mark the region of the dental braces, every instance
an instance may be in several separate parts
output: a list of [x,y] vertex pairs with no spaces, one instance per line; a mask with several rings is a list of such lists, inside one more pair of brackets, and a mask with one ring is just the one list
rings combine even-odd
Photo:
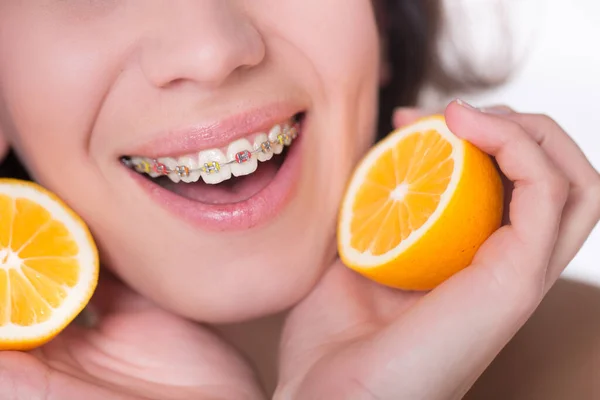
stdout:
[[199,171],[208,175],[219,173],[223,166],[234,164],[242,164],[250,161],[252,157],[259,153],[268,154],[272,152],[274,145],[290,146],[293,140],[297,139],[299,129],[298,125],[294,125],[287,132],[283,132],[277,135],[276,140],[268,140],[261,143],[258,147],[253,150],[243,150],[235,154],[232,160],[222,163],[215,161],[207,162],[197,168],[192,168],[182,165],[177,165],[172,169],[155,159],[149,160],[142,159],[136,161],[126,157],[121,160],[128,167],[133,168],[136,172],[148,174],[154,173],[158,176],[165,176],[175,172],[181,178],[188,177],[191,172]]

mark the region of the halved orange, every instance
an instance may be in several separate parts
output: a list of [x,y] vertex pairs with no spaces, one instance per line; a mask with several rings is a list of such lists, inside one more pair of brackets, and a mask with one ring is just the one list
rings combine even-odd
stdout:
[[97,249],[90,233],[84,222],[66,205],[54,195],[36,184],[12,179],[0,179],[0,350],[28,350],[48,342],[69,324],[88,303],[97,285],[99,267]]
[[350,182],[341,207],[338,229],[338,248],[340,256],[347,266],[367,277],[384,285],[409,290],[430,290],[470,264],[476,252],[487,238],[500,227],[503,211],[503,188],[500,176],[490,157],[471,144],[455,136],[448,128],[443,117],[433,116],[421,120],[412,125],[396,131],[374,147],[359,164]]

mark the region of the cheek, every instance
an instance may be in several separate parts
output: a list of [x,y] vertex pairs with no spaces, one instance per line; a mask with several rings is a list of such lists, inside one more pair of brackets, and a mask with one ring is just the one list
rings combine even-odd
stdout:
[[265,37],[287,43],[287,68],[293,76],[299,77],[309,89],[314,102],[310,130],[306,145],[314,161],[307,165],[310,186],[319,185],[322,195],[319,201],[327,202],[329,212],[338,204],[347,178],[358,158],[367,150],[374,138],[379,86],[380,54],[379,36],[371,0],[290,0],[283,2],[272,2],[268,4],[270,13],[260,13],[268,24],[266,29],[272,29],[277,32],[266,32]]
[[[339,147],[339,157],[348,156],[347,162],[352,163],[370,146],[374,137],[377,105],[380,57],[379,37],[371,2],[370,0],[339,0],[326,2],[311,0],[314,5],[312,12],[307,10],[298,20],[310,22],[297,27],[296,35],[299,45],[310,60],[311,66],[318,75],[330,126],[334,128],[323,133],[323,139],[328,141],[326,148]],[[339,168],[348,169],[348,165],[343,165]]]
[[[3,28],[0,37],[0,81],[2,108],[2,127],[10,142],[27,162],[29,168],[33,174],[42,178],[48,174],[47,170],[41,172],[41,165],[54,165],[53,170],[63,172],[89,164],[88,146],[91,127],[105,92],[110,75],[108,71],[107,58],[99,46],[93,46],[88,38],[44,17],[33,9],[21,13],[15,18],[2,18]],[[39,29],[23,28],[34,26]],[[51,172],[49,180],[53,180]]]
[[[334,235],[338,207],[347,179],[359,157],[368,149],[374,138],[377,109],[379,61],[379,37],[370,1],[366,0],[293,0],[279,3],[281,15],[293,16],[291,24],[280,23],[280,34],[296,51],[293,55],[290,51],[291,59],[300,59],[301,68],[295,65],[293,75],[304,77],[303,84],[309,85],[314,102],[308,131],[303,144],[308,149],[304,154],[310,154],[311,162],[305,164],[307,181],[300,191],[305,196],[298,199],[298,211],[295,216],[301,225],[313,224],[303,230],[303,235],[325,242]],[[306,243],[305,248],[321,249],[322,243]],[[307,218],[307,209],[311,214],[312,218]]]
[[[294,37],[308,58],[319,80],[328,121],[324,121],[328,129],[321,132],[320,140],[324,141],[323,150],[337,148],[335,172],[345,182],[345,177],[351,170],[357,160],[370,146],[374,139],[379,87],[380,55],[379,36],[371,1],[367,0],[339,0],[326,2],[311,0],[314,9],[303,11],[306,15],[301,15],[297,20],[309,22],[295,27]],[[326,159],[331,159],[332,153],[321,155]]]
[[[285,54],[288,71],[309,85],[313,96],[319,94],[329,101],[332,96],[343,93],[347,96],[349,91],[365,90],[372,92],[377,90],[380,59],[380,51],[379,36],[371,0],[288,0],[284,1],[272,0],[257,1],[253,13],[259,15],[257,22],[265,40],[268,41],[271,49]],[[317,76],[318,82],[310,79]],[[282,56],[276,53],[275,57]]]
[[293,26],[291,34],[305,53],[309,57],[313,67],[326,84],[330,91],[342,88],[353,90],[362,90],[365,84],[370,90],[375,84],[379,68],[379,39],[372,7],[370,0],[338,0],[325,2],[314,0],[309,0],[312,6],[304,6],[295,20],[303,22]]

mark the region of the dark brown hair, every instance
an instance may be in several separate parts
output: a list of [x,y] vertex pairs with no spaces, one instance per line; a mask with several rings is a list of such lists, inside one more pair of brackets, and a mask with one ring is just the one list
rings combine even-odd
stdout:
[[382,45],[383,57],[389,73],[389,80],[381,87],[380,96],[379,132],[381,137],[391,130],[391,117],[395,107],[414,105],[423,86],[431,75],[433,70],[432,65],[437,62],[436,49],[437,41],[440,30],[442,10],[439,0],[375,0],[374,6],[382,38]]
[[[387,65],[389,79],[382,87],[380,93],[379,138],[383,137],[392,129],[391,118],[394,108],[404,106],[412,106],[416,104],[420,93],[426,84],[435,92],[442,95],[449,95],[488,89],[503,83],[511,76],[512,53],[507,40],[504,46],[498,47],[497,61],[508,67],[483,74],[473,62],[470,46],[460,46],[454,43],[451,36],[446,42],[451,44],[449,51],[454,56],[459,68],[454,71],[444,65],[440,52],[441,36],[449,34],[446,24],[461,15],[447,16],[441,0],[374,0],[374,6],[383,43],[383,55]],[[509,39],[510,28],[501,24],[506,20],[502,16],[502,3],[493,3],[498,13],[499,31]],[[461,27],[461,35],[473,33],[466,27]],[[460,11],[461,3],[452,4]]]
[[[419,94],[425,83],[429,82],[435,87],[447,91],[457,89],[460,85],[460,80],[447,74],[441,66],[438,56],[437,45],[443,21],[443,13],[440,0],[373,0],[374,7],[382,38],[383,54],[389,68],[389,80],[383,84],[380,92],[379,139],[392,130],[391,117],[395,107],[415,105]],[[27,173],[12,151],[0,166],[0,175],[23,179],[27,179]],[[472,79],[469,84],[474,84]]]

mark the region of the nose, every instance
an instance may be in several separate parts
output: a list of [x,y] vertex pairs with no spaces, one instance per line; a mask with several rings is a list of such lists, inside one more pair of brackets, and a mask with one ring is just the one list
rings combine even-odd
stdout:
[[236,71],[260,65],[265,56],[265,45],[262,37],[243,10],[236,7],[234,2],[219,0],[197,0],[183,1],[169,2],[169,7],[163,14],[142,51],[141,58],[142,69],[147,78],[154,86],[163,88],[182,81],[192,81],[203,86],[211,88],[218,87]]

